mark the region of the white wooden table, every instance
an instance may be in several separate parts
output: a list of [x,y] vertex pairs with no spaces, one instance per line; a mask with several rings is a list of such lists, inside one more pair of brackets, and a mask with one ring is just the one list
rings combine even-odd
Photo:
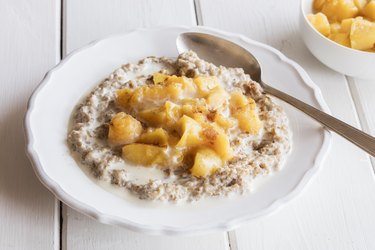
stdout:
[[375,249],[375,185],[374,172],[375,160],[340,137],[334,135],[331,149],[322,170],[303,193],[284,208],[269,216],[242,226],[234,231],[194,237],[159,237],[143,235],[120,228],[101,224],[60,203],[37,179],[25,155],[22,121],[28,98],[47,70],[59,62],[64,55],[91,41],[113,33],[125,32],[134,28],[162,25],[205,25],[243,34],[276,48],[301,65],[320,88],[334,116],[375,135],[375,82],[354,79],[335,72],[324,66],[309,53],[301,40],[298,29],[298,16],[299,0],[278,1],[274,0],[117,0],[0,0],[0,205],[0,249],[164,249],[289,249]]

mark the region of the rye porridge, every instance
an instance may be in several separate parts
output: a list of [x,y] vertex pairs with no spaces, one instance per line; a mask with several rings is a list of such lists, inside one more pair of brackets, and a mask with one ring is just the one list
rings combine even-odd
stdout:
[[267,175],[281,168],[291,147],[291,134],[286,116],[282,109],[263,93],[261,87],[239,68],[218,67],[202,60],[193,52],[180,54],[177,59],[149,57],[142,60],[137,64],[127,64],[116,70],[90,93],[73,111],[72,124],[68,132],[68,143],[72,152],[95,178],[112,184],[141,199],[168,201],[191,201],[214,196],[226,196],[233,193],[243,193],[249,190],[254,179]]

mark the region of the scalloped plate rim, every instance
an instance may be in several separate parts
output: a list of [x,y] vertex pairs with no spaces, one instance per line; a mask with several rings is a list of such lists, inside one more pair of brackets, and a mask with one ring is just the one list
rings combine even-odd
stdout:
[[138,32],[143,32],[168,29],[175,29],[192,30],[204,32],[213,32],[217,34],[239,39],[243,41],[263,48],[277,55],[279,59],[294,68],[302,79],[304,84],[314,93],[314,97],[322,110],[330,114],[330,111],[322,96],[320,89],[310,78],[303,68],[298,64],[281,53],[281,52],[270,46],[253,40],[243,35],[235,33],[220,30],[215,28],[204,26],[162,26],[151,28],[138,28],[125,33],[114,34],[92,42],[71,52],[45,75],[41,82],[34,90],[28,102],[27,109],[24,119],[24,129],[26,140],[26,153],[38,178],[46,188],[50,190],[58,199],[62,201],[70,207],[87,215],[105,224],[115,225],[124,227],[133,231],[157,235],[195,235],[203,233],[227,231],[231,230],[243,223],[269,215],[287,204],[291,200],[300,194],[320,168],[330,148],[332,135],[330,131],[324,129],[322,146],[314,161],[314,165],[304,174],[302,178],[292,191],[285,196],[273,202],[265,209],[260,212],[248,216],[244,216],[230,220],[224,223],[219,223],[205,224],[204,226],[198,225],[183,228],[163,226],[150,226],[132,222],[132,221],[101,213],[93,207],[82,203],[63,191],[59,184],[45,173],[44,169],[39,160],[38,153],[33,149],[34,142],[34,138],[31,132],[30,125],[31,115],[34,109],[34,103],[39,91],[48,83],[54,72],[58,70],[68,61],[77,54],[86,49],[91,48],[104,41]]

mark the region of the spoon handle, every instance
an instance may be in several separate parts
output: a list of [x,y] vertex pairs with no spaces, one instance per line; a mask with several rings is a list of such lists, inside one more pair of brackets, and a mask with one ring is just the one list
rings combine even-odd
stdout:
[[274,96],[288,103],[302,111],[322,124],[333,131],[342,136],[362,149],[368,153],[375,158],[375,137],[373,137],[349,125],[303,102],[285,93],[267,85],[268,84],[264,84],[263,87],[265,92]]

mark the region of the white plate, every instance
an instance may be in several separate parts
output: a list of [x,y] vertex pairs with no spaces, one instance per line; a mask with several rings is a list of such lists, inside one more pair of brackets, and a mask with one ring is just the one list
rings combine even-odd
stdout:
[[293,149],[284,168],[270,177],[252,194],[233,199],[224,199],[214,202],[199,202],[189,205],[149,205],[145,202],[136,202],[120,198],[108,192],[96,184],[79,168],[69,152],[66,142],[68,122],[73,109],[83,96],[114,70],[124,63],[133,62],[150,55],[176,57],[175,39],[180,32],[195,31],[210,33],[233,41],[248,49],[258,58],[262,65],[264,80],[274,86],[325,111],[328,111],[318,88],[299,65],[288,59],[278,51],[268,46],[239,35],[204,27],[168,27],[153,29],[141,29],[125,34],[113,36],[90,44],[72,53],[47,74],[30,99],[25,121],[25,127],[27,139],[27,152],[37,175],[43,184],[67,205],[104,223],[119,225],[137,231],[154,234],[195,234],[206,232],[230,230],[242,223],[246,222],[274,211],[296,196],[316,173],[330,144],[330,133],[302,113],[281,102],[288,115],[293,133]]

